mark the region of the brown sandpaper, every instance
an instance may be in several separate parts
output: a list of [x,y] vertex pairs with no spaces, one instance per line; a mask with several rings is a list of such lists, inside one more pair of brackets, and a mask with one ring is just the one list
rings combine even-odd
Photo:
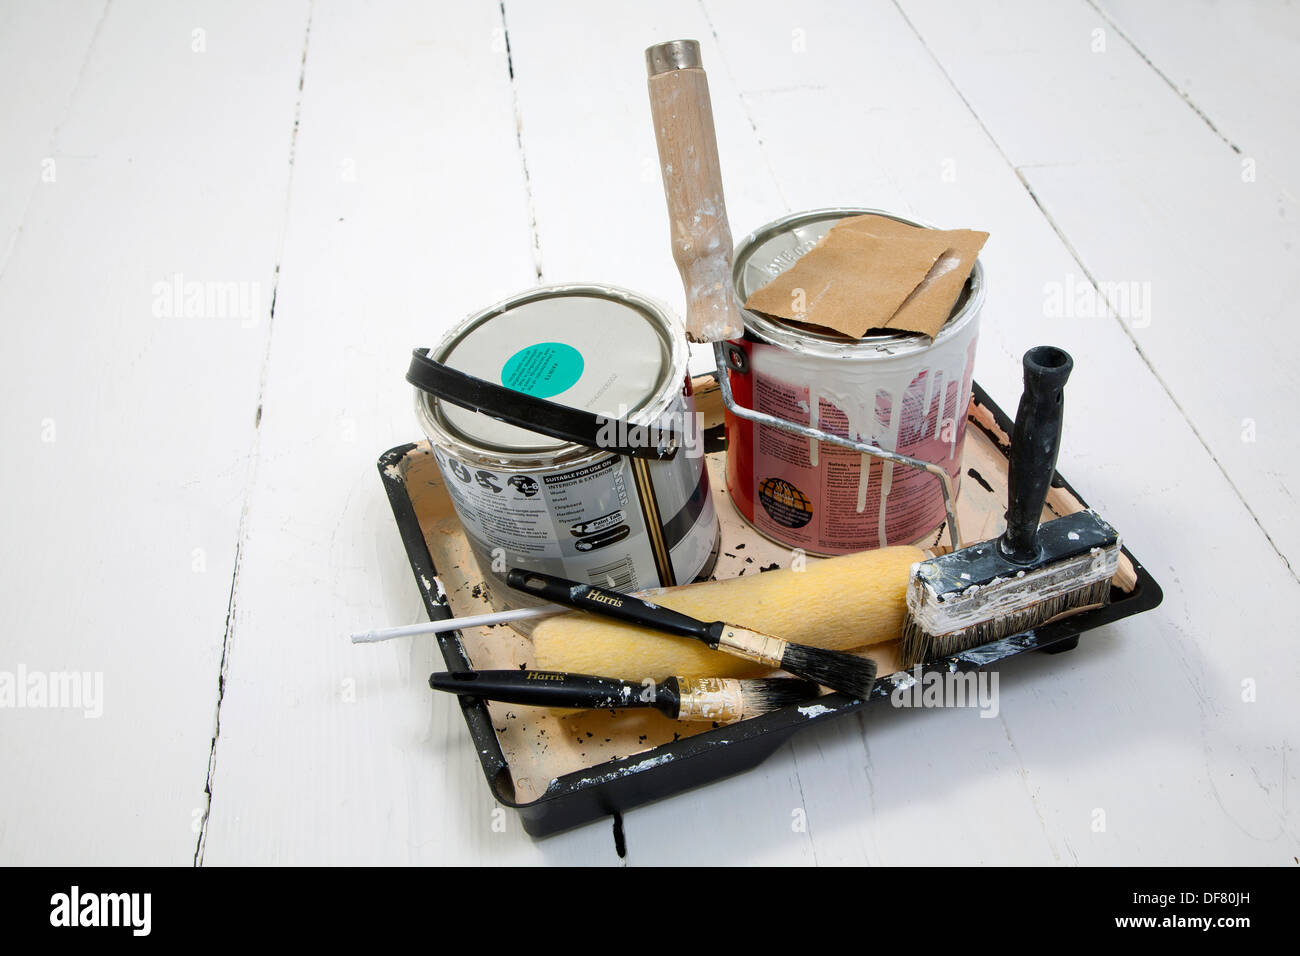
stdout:
[[932,230],[915,226],[886,217],[868,214],[844,219],[835,227],[864,231],[877,236],[905,238],[923,236],[947,240],[948,248],[927,274],[924,279],[887,323],[885,328],[922,332],[933,338],[948,319],[989,233],[970,229],[948,230]]
[[797,322],[824,327],[853,338],[860,338],[871,330],[919,332],[933,338],[946,322],[988,234],[972,230],[932,231],[873,214],[846,218],[835,225],[818,244],[781,275],[752,294],[745,303],[747,308]]

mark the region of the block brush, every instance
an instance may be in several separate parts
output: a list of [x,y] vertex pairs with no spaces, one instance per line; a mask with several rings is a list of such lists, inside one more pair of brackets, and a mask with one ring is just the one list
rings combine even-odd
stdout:
[[695,639],[710,648],[792,674],[860,699],[868,696],[876,677],[876,662],[844,653],[793,643],[721,621],[705,622],[627,594],[531,571],[512,569],[506,579],[510,586],[551,601],[669,634]]
[[744,680],[725,678],[690,679],[675,677],[644,683],[595,676],[531,670],[492,670],[432,674],[429,685],[436,690],[494,701],[559,708],[604,709],[652,708],[674,719],[730,723],[817,698],[820,687],[809,681],[786,678]]
[[1038,526],[1058,457],[1063,415],[1063,388],[1072,369],[1072,358],[1060,348],[1039,346],[1024,355],[1024,389],[1017,413],[1009,457],[1007,527],[1003,536],[921,562],[913,568],[906,594],[907,614],[900,648],[904,667],[945,657],[1036,627],[1053,618],[1107,603],[1121,545],[1115,529],[1089,509]]

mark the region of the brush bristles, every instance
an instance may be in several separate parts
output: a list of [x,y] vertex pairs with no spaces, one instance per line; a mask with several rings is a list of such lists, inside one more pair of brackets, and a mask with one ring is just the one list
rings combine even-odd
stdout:
[[811,681],[787,678],[739,680],[743,703],[744,712],[746,716],[765,713],[814,699],[819,696],[820,687]]
[[786,646],[781,661],[781,668],[794,675],[863,700],[869,695],[877,676],[877,666],[874,661],[844,653],[791,643]]
[[1030,630],[1066,612],[1104,604],[1108,600],[1111,583],[1108,577],[1072,590],[1063,592],[1012,612],[940,635],[928,635],[910,614],[905,623],[900,648],[902,663],[906,667],[954,656],[976,647]]

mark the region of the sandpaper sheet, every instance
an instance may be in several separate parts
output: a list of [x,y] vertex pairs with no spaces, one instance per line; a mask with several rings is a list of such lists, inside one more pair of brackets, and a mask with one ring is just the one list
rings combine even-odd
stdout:
[[842,220],[791,268],[755,292],[746,301],[747,308],[794,321],[830,329],[851,338],[860,338],[871,330],[919,332],[933,338],[946,322],[988,234],[972,230],[939,231],[916,227],[881,216],[865,215]]
[[885,325],[889,329],[923,332],[933,338],[948,319],[989,233],[970,229],[948,230],[929,230],[882,216],[864,215],[842,220],[836,228],[864,231],[877,236],[903,238],[923,236],[946,240],[948,247],[944,253],[933,265],[921,283]]

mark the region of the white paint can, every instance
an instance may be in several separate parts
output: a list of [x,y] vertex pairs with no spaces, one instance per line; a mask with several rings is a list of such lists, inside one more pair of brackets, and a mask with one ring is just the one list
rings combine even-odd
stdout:
[[[504,571],[517,566],[627,591],[686,583],[709,573],[717,554],[718,524],[704,463],[703,436],[694,412],[684,327],[664,306],[634,292],[604,285],[566,285],[530,289],[467,318],[423,357],[418,351],[407,379],[417,384],[416,408],[452,502],[485,577],[497,583],[495,602],[502,606],[536,603],[504,585]],[[673,432],[681,446],[669,458],[642,451],[643,439],[653,443],[657,430]],[[572,419],[580,423],[564,434],[587,428],[579,442],[558,437],[556,426]],[[445,377],[450,369],[463,378],[427,380],[431,370]]]
[[[933,341],[922,335],[883,333],[857,340],[742,309],[747,335],[731,344],[744,352],[745,373],[730,372],[731,387],[739,405],[943,466],[952,477],[954,496],[958,488],[980,315],[985,293],[982,264],[977,262],[948,320]],[[821,555],[842,554],[895,544],[934,544],[946,517],[938,476],[727,414],[728,490],[742,516],[763,534],[783,544]],[[917,225],[922,225],[878,210],[839,208],[793,214],[761,228],[739,243],[734,259],[734,283],[739,302],[793,265],[842,218],[870,213]]]

